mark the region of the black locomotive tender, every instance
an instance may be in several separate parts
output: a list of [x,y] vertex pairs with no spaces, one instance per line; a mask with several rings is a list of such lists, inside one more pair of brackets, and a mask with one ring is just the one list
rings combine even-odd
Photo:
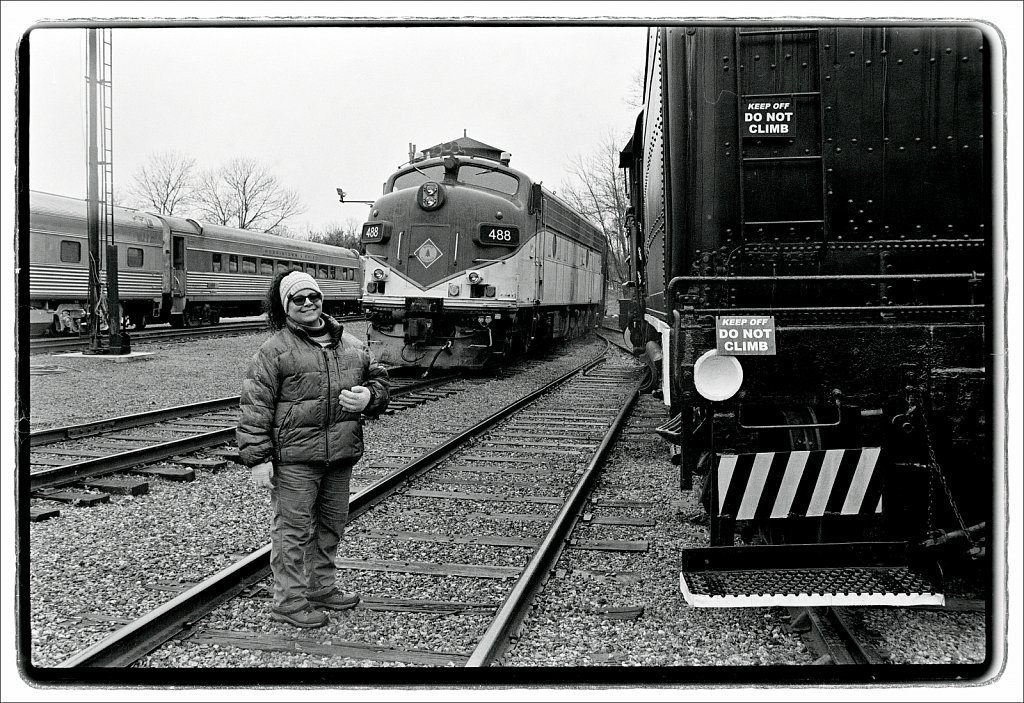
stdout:
[[943,602],[941,568],[974,564],[982,578],[990,577],[985,547],[991,518],[994,473],[988,417],[993,399],[991,314],[994,201],[992,179],[989,40],[977,26],[677,26],[650,31],[642,112],[621,158],[630,190],[633,275],[620,309],[626,337],[647,356],[669,412],[660,432],[677,448],[682,487],[703,487],[712,545],[683,551],[680,588],[694,606],[797,604],[923,604]]

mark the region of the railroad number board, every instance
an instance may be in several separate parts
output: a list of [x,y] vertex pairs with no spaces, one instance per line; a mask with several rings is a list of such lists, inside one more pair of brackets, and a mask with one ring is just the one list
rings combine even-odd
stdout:
[[776,355],[775,330],[774,316],[716,316],[716,336],[718,353],[725,355]]

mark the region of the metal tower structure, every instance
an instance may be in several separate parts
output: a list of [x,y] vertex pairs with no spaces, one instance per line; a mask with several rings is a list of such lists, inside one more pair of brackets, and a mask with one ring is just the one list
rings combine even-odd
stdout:
[[[127,335],[123,335],[119,303],[117,247],[114,243],[113,150],[112,63],[112,30],[108,28],[88,29],[88,144],[87,189],[90,263],[89,305],[90,353],[124,353],[128,351]],[[100,335],[101,323],[107,321],[110,345],[104,349]],[[103,283],[100,279],[100,268],[105,271],[106,296],[102,295]]]

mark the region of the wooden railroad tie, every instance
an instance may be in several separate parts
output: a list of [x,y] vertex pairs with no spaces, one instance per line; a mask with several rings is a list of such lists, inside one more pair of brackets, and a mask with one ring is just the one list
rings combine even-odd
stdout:
[[156,467],[145,467],[132,469],[132,473],[136,473],[144,475],[162,478],[166,480],[182,482],[190,482],[195,480],[195,473],[194,469],[181,467],[176,467],[158,466]]

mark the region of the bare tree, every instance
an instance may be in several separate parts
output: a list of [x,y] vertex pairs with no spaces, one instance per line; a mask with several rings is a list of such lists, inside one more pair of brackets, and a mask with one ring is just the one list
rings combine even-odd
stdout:
[[280,234],[286,230],[286,220],[305,211],[297,192],[283,187],[277,177],[264,165],[254,159],[237,156],[219,169],[205,172],[199,176],[196,192],[196,209],[201,216],[218,224],[244,229]]
[[560,196],[603,230],[609,249],[609,277],[619,281],[629,280],[629,264],[627,258],[630,252],[630,245],[625,216],[629,203],[625,188],[624,176],[619,168],[619,152],[629,138],[620,138],[609,131],[602,140],[594,152],[587,156],[577,155],[571,160],[569,179],[563,181]]
[[624,100],[627,106],[640,110],[644,104],[644,87],[645,72],[644,68],[638,68],[634,73],[631,83],[628,89],[628,93]]
[[172,215],[179,213],[190,204],[195,191],[195,159],[176,151],[167,151],[150,155],[145,163],[136,170],[126,188],[126,203],[130,206],[164,215]]
[[310,229],[307,234],[310,241],[358,250],[362,223],[354,218],[349,217],[344,224],[333,222],[329,223],[319,230]]
[[195,201],[195,210],[200,219],[216,224],[227,226],[231,225],[235,216],[236,207],[231,193],[222,180],[220,168],[202,171],[197,178]]

